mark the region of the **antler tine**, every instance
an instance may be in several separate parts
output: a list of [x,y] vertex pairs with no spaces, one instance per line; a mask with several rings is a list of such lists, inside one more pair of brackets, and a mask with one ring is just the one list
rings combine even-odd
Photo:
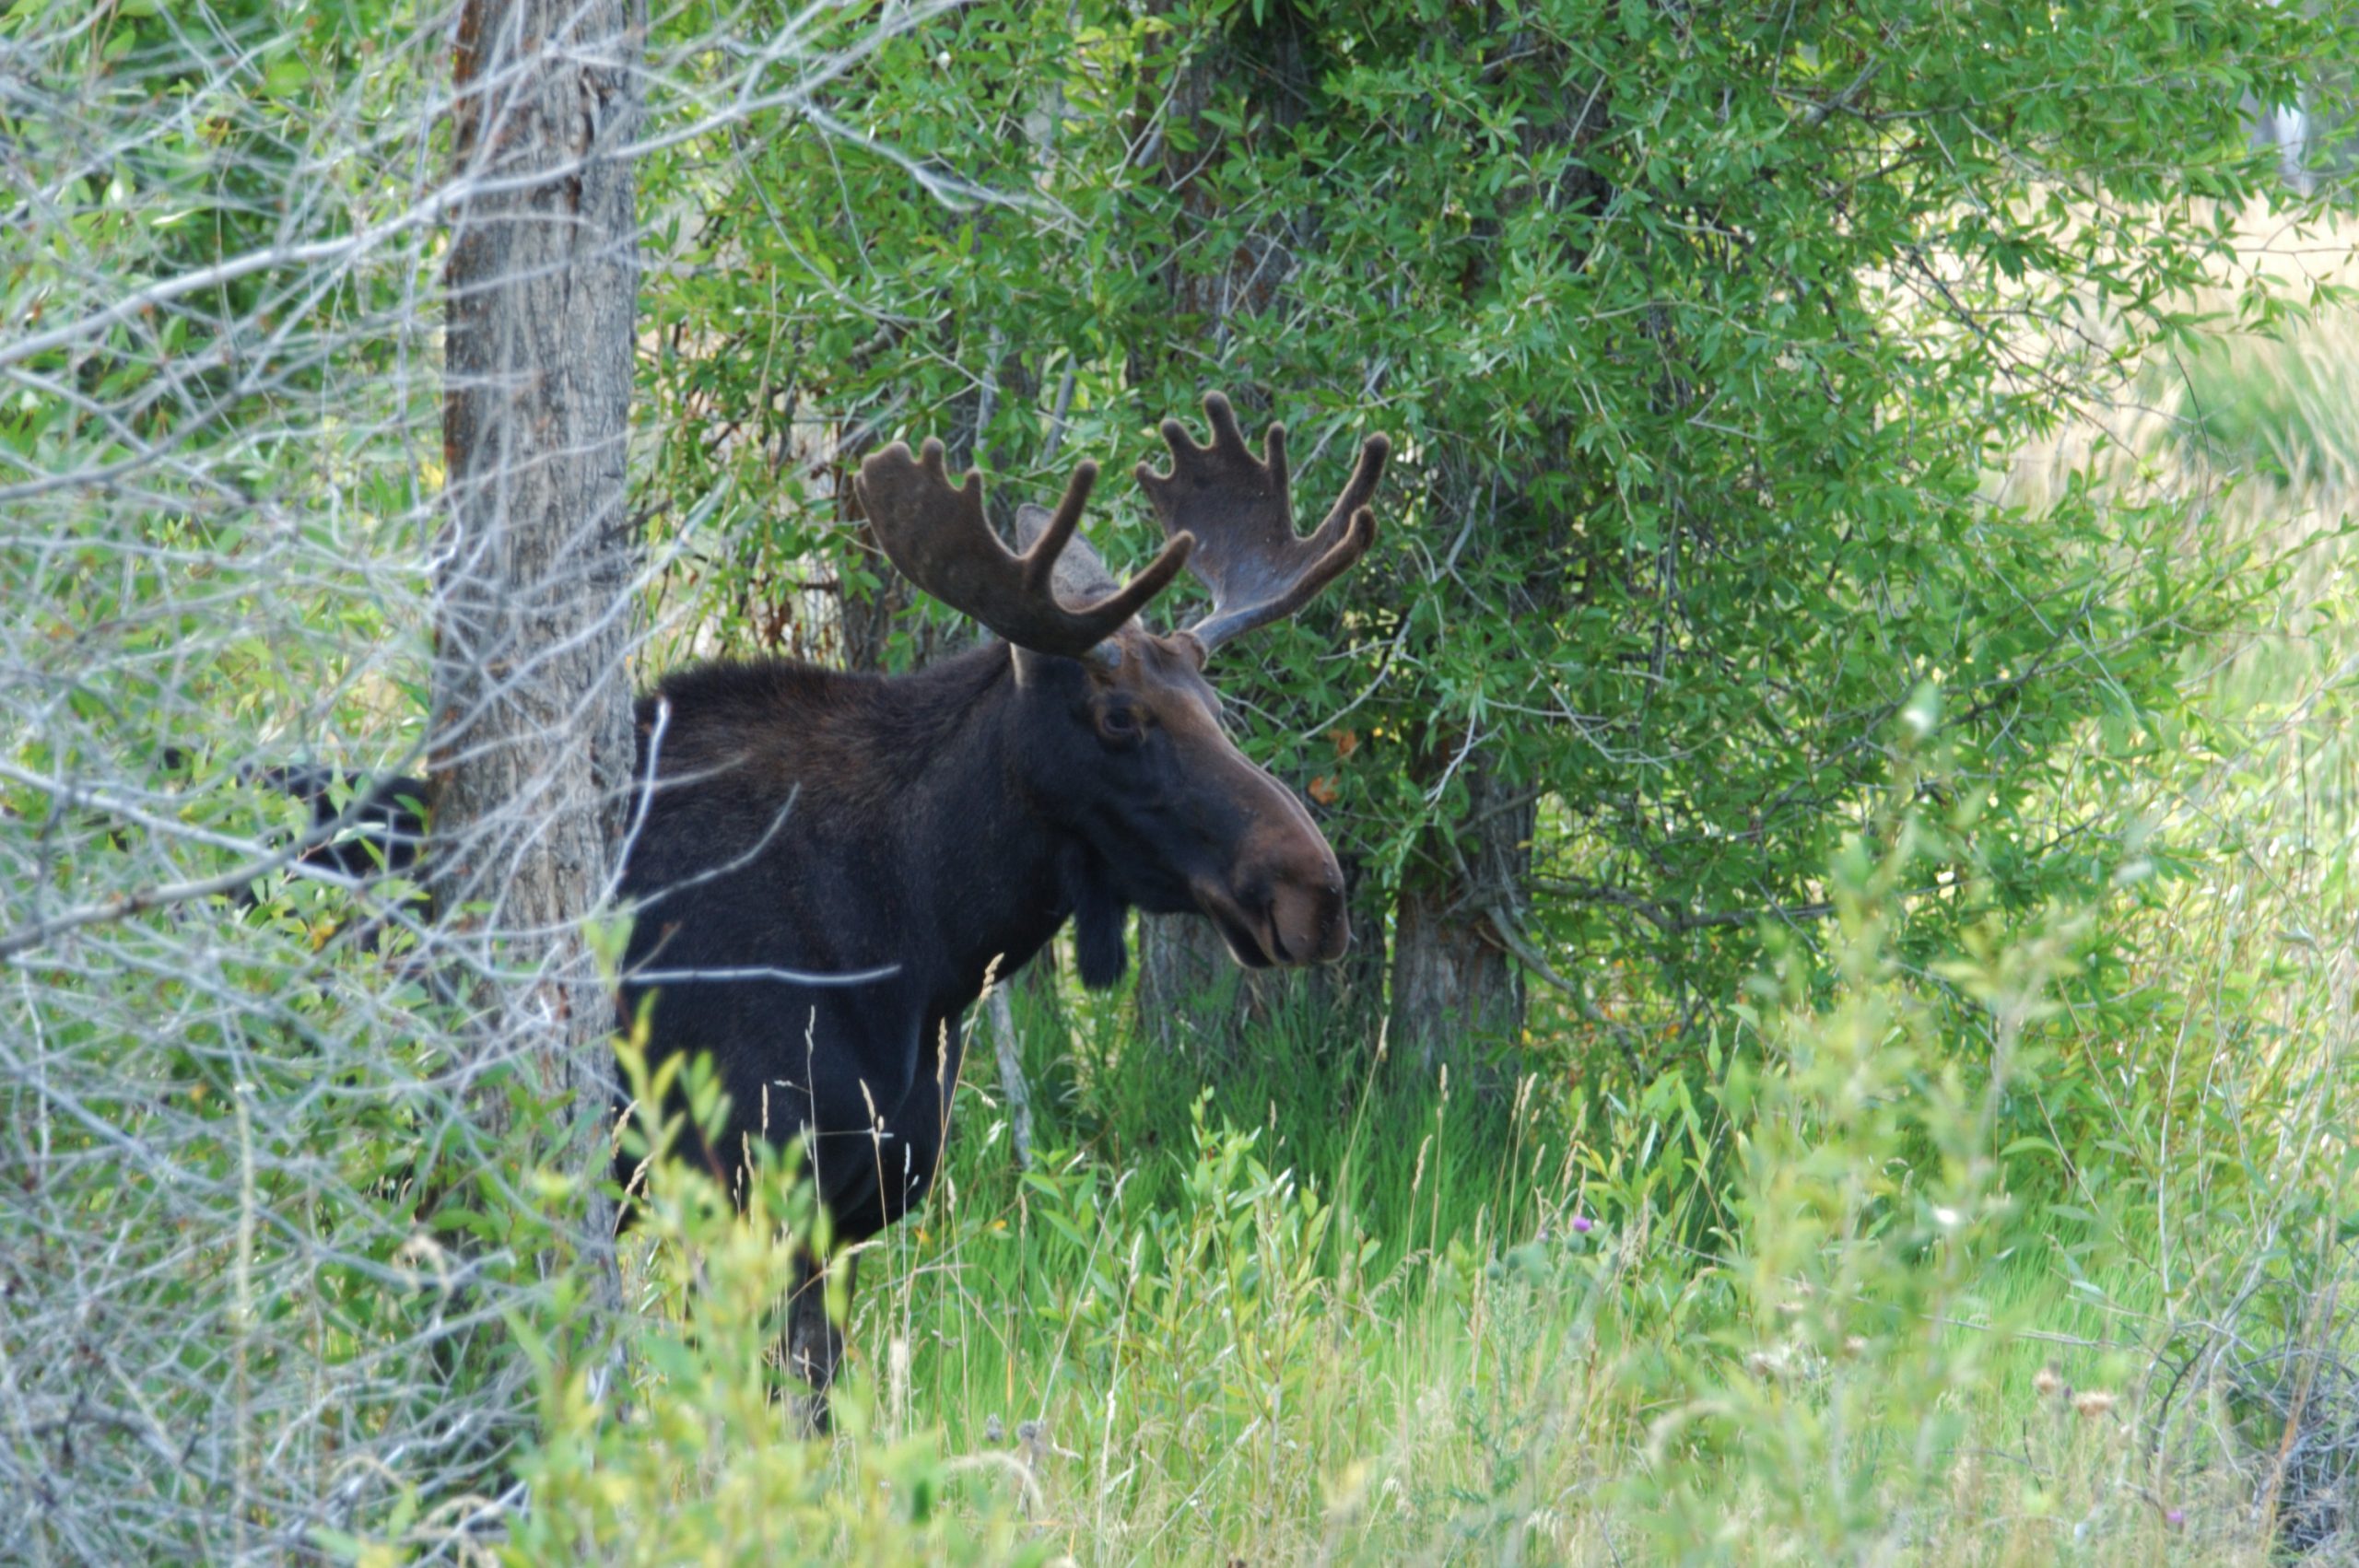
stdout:
[[1188,630],[1208,651],[1246,631],[1295,614],[1364,554],[1375,539],[1376,521],[1368,506],[1390,454],[1390,439],[1379,434],[1365,440],[1351,479],[1321,525],[1307,539],[1294,532],[1285,427],[1273,423],[1264,437],[1262,459],[1255,460],[1227,399],[1215,391],[1203,399],[1212,443],[1199,447],[1180,420],[1165,420],[1160,429],[1171,452],[1171,471],[1158,474],[1143,462],[1134,472],[1171,536],[1192,534],[1202,544],[1190,564],[1215,596],[1213,612]]
[[1005,549],[987,523],[980,476],[970,471],[961,487],[951,486],[941,441],[929,439],[915,459],[900,441],[865,459],[854,479],[855,489],[888,557],[921,590],[979,621],[1012,643],[1042,653],[1078,658],[1126,623],[1169,583],[1190,556],[1195,540],[1182,532],[1172,536],[1157,557],[1124,587],[1086,606],[1068,607],[1055,596],[1056,560],[1072,539],[1097,478],[1097,463],[1077,464],[1056,512],[1040,537],[1020,556]]

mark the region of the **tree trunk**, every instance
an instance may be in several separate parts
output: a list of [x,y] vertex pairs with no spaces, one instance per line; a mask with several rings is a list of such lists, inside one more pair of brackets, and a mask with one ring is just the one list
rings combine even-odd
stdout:
[[[1509,940],[1519,941],[1537,817],[1537,793],[1507,772],[1512,737],[1498,719],[1487,727],[1436,713],[1431,734],[1410,768],[1414,784],[1435,803],[1395,897],[1388,1054],[1395,1075],[1434,1075],[1447,1065],[1455,1082],[1484,1093],[1510,1083],[1516,1073],[1493,1068],[1490,1060],[1520,1047],[1525,1016],[1526,977]],[[1507,595],[1511,613],[1543,624],[1560,611],[1562,568],[1549,569],[1555,521],[1510,476],[1492,476],[1472,464],[1442,461],[1433,473],[1435,515],[1469,517],[1478,525],[1474,537],[1517,559],[1540,563],[1523,581],[1491,587]]]
[[[447,509],[435,556],[436,622],[430,742],[433,848],[426,869],[455,991],[475,1012],[473,1075],[488,1081],[475,1101],[488,1132],[507,1137],[510,1098],[497,1084],[513,1067],[561,1111],[562,1122],[529,1154],[586,1181],[604,1175],[615,1011],[582,939],[583,921],[606,899],[616,872],[635,757],[628,674],[637,545],[625,498],[638,269],[632,169],[623,155],[640,123],[644,11],[640,0],[466,0],[458,27],[454,138],[457,204],[449,260],[444,420]],[[612,1258],[613,1211],[593,1190],[580,1237],[619,1305]]]
[[1486,1060],[1499,1041],[1520,1044],[1526,1005],[1525,981],[1493,919],[1515,920],[1529,868],[1537,808],[1526,790],[1508,789],[1497,779],[1485,748],[1472,740],[1461,748],[1443,748],[1434,755],[1435,779],[1454,763],[1466,791],[1466,813],[1455,833],[1440,823],[1426,828],[1417,864],[1405,878],[1396,905],[1389,1053],[1395,1075],[1434,1076],[1446,1065],[1454,1082],[1485,1091],[1511,1075],[1496,1072]]
[[1187,1064],[1195,1082],[1217,1081],[1234,1059],[1248,1023],[1266,1012],[1274,980],[1262,974],[1249,975],[1238,966],[1210,922],[1197,914],[1153,915],[1139,915],[1137,1003],[1142,1028],[1159,1051]]

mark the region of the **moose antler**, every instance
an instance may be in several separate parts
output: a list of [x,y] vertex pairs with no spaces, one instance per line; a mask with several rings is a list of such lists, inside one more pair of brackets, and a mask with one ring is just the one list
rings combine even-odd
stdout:
[[943,446],[929,439],[915,460],[900,441],[865,459],[854,481],[858,497],[886,552],[903,574],[926,593],[971,616],[1013,644],[1041,653],[1080,657],[1123,625],[1167,586],[1189,558],[1195,540],[1184,532],[1174,532],[1158,556],[1125,586],[1085,606],[1068,607],[1055,593],[1058,560],[1077,527],[1098,469],[1086,460],[1075,468],[1060,505],[1039,535],[1020,556],[1004,548],[985,521],[981,478],[970,471],[962,487],[954,489],[945,471]]
[[1377,488],[1391,449],[1386,436],[1368,437],[1344,490],[1320,528],[1306,540],[1294,532],[1284,426],[1269,426],[1262,461],[1252,457],[1226,398],[1215,391],[1203,399],[1213,438],[1210,447],[1198,447],[1179,420],[1166,420],[1160,428],[1173,456],[1170,474],[1156,474],[1143,462],[1134,472],[1173,540],[1192,535],[1201,544],[1189,564],[1214,594],[1214,608],[1190,632],[1208,652],[1238,635],[1296,613],[1365,553],[1375,538],[1375,516],[1366,505]]

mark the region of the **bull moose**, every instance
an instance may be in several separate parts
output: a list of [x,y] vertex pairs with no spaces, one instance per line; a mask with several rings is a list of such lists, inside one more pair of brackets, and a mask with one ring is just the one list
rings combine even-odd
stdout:
[[[645,1012],[649,1062],[709,1052],[727,1102],[718,1137],[691,1151],[729,1183],[753,1140],[805,1143],[807,1167],[840,1245],[878,1235],[924,1196],[938,1166],[962,1051],[960,1020],[992,972],[1013,973],[1072,919],[1080,979],[1103,989],[1124,973],[1126,910],[1203,913],[1245,966],[1299,965],[1338,959],[1348,942],[1344,882],[1335,855],[1299,801],[1229,741],[1204,666],[1228,640],[1298,610],[1369,548],[1387,439],[1367,439],[1341,497],[1314,533],[1295,532],[1284,427],[1273,424],[1256,459],[1224,396],[1205,397],[1212,443],[1200,447],[1177,419],[1163,423],[1171,469],[1135,471],[1168,536],[1157,557],[1122,586],[1075,533],[1097,472],[1079,463],[1057,509],[1019,508],[1015,555],[990,529],[980,476],[951,484],[940,443],[895,444],[865,459],[854,484],[884,551],[916,586],[994,632],[997,638],[911,675],[853,675],[789,661],[709,662],[665,677],[638,708],[641,808],[619,886],[635,911],[620,999],[626,1021]],[[821,1425],[843,1342],[824,1311],[820,1259],[807,1258],[788,1305],[787,1353]],[[1137,616],[1185,566],[1211,590],[1212,610],[1187,628],[1157,635]],[[625,1154],[616,1171],[627,1188],[639,1174]]]

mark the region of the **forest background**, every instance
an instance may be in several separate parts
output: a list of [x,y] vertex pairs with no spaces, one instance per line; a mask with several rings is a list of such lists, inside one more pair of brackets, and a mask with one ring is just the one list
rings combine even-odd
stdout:
[[[2258,4],[1248,4],[761,7],[17,1],[0,18],[0,1556],[35,1561],[1348,1560],[2258,1560],[2350,1550],[2359,1514],[2359,1367],[2350,1338],[2353,600],[2343,535],[2359,478],[2358,233],[2340,153],[2359,43],[2341,11]],[[362,778],[449,757],[428,716],[499,662],[465,643],[464,377],[485,255],[451,242],[472,211],[569,180],[600,247],[502,267],[528,286],[603,265],[629,310],[535,307],[552,378],[611,367],[614,430],[553,447],[604,474],[595,561],[548,572],[572,629],[531,736],[560,757],[627,686],[698,655],[779,651],[872,671],[915,667],[972,635],[892,577],[842,481],[880,443],[937,433],[1012,509],[1090,456],[1121,474],[1211,387],[1290,428],[1303,493],[1324,494],[1364,434],[1395,436],[1378,547],[1350,581],[1224,671],[1241,743],[1309,800],[1353,878],[1355,954],[1332,971],[1246,983],[1192,920],[1141,920],[1135,987],[1085,997],[1051,960],[1011,988],[1003,1070],[970,1056],[948,1180],[867,1258],[845,1438],[798,1443],[753,1372],[785,1244],[678,1177],[616,1254],[594,1238],[596,1010],[560,1004],[616,941],[611,907],[522,906],[296,864],[307,820],[262,770],[318,762]],[[566,160],[514,180],[470,157],[511,23],[593,92]],[[436,825],[528,840],[557,814],[511,781]],[[1091,537],[1119,565],[1156,534],[1126,484],[1103,486]],[[2292,158],[2253,131],[2297,103],[2316,131]]]

